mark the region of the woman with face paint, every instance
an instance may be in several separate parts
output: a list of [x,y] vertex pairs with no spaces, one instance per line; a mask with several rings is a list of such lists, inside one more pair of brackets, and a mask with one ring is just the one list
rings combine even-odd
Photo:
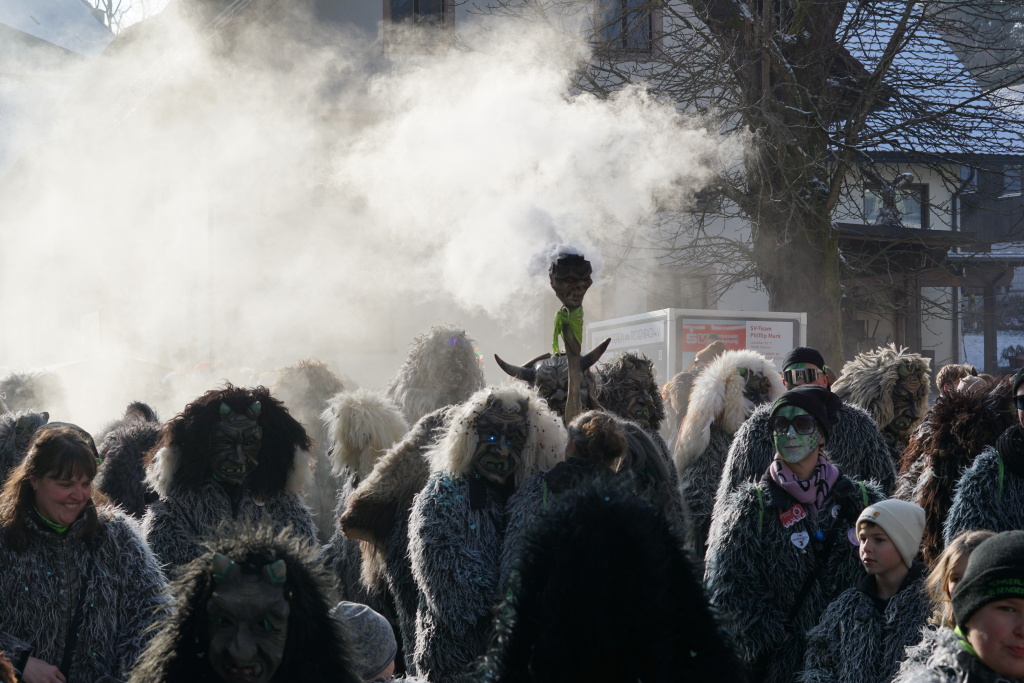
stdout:
[[153,633],[148,629],[166,599],[164,578],[134,521],[119,512],[96,507],[91,483],[97,472],[98,455],[92,437],[75,425],[54,423],[39,428],[22,463],[13,471],[0,496],[0,630],[0,649],[25,683],[53,683],[92,682],[107,676],[123,679]]
[[816,624],[824,608],[844,590],[854,586],[863,573],[857,552],[856,519],[862,509],[884,497],[876,485],[857,482],[843,475],[824,454],[829,432],[826,405],[830,395],[824,388],[806,384],[783,394],[773,405],[768,425],[776,453],[767,471],[757,483],[747,482],[730,494],[712,523],[706,567],[706,581],[711,601],[728,628],[754,682],[784,683],[792,680],[801,668],[808,630]]

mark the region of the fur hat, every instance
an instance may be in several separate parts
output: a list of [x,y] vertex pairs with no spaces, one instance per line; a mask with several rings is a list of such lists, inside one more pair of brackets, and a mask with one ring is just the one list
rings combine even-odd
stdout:
[[863,522],[870,522],[880,527],[896,547],[907,567],[911,566],[920,549],[925,523],[925,512],[921,507],[915,504],[896,499],[887,499],[874,504],[864,509],[857,518],[857,528]]
[[758,352],[746,350],[725,352],[717,358],[695,378],[690,395],[688,411],[683,421],[675,453],[676,467],[680,468],[705,450],[710,442],[712,423],[732,436],[752,411],[754,405],[743,396],[746,379],[738,373],[740,367],[764,375],[771,384],[769,400],[773,401],[786,392],[782,380],[773,362]]
[[982,542],[971,554],[963,577],[954,590],[952,597],[952,607],[956,623],[963,630],[967,621],[981,608],[987,604],[998,600],[1010,598],[1024,598],[1024,531],[1015,530],[999,533]]
[[859,354],[844,365],[841,375],[832,387],[833,392],[842,399],[868,411],[882,430],[895,418],[892,399],[894,387],[899,379],[899,368],[904,365],[920,382],[917,407],[919,416],[923,417],[928,409],[930,359],[902,347],[898,349],[894,344]]

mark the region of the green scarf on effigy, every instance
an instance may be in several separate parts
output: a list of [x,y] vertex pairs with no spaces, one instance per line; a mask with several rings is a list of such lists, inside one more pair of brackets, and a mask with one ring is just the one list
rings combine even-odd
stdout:
[[559,338],[562,333],[564,323],[568,323],[575,339],[578,343],[582,343],[583,319],[583,308],[579,307],[570,312],[563,307],[556,312],[554,323],[553,346],[553,351],[555,354],[559,353]]

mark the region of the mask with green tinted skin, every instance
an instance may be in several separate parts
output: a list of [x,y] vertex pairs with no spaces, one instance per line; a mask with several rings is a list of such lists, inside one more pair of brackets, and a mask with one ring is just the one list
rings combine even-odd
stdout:
[[[800,462],[816,453],[821,441],[821,435],[817,423],[814,430],[810,433],[805,435],[797,433],[791,424],[786,434],[780,435],[773,434],[773,440],[776,452],[784,461],[792,463]],[[796,416],[809,414],[804,410],[795,406],[788,405],[779,409],[775,414],[791,420]]]

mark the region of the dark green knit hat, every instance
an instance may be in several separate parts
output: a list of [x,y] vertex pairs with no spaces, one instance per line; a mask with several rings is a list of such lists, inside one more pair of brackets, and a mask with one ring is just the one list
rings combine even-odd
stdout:
[[963,577],[952,593],[952,607],[956,623],[963,630],[970,617],[988,603],[1007,598],[1024,598],[1024,531],[1016,530],[999,533],[983,541],[971,554]]

